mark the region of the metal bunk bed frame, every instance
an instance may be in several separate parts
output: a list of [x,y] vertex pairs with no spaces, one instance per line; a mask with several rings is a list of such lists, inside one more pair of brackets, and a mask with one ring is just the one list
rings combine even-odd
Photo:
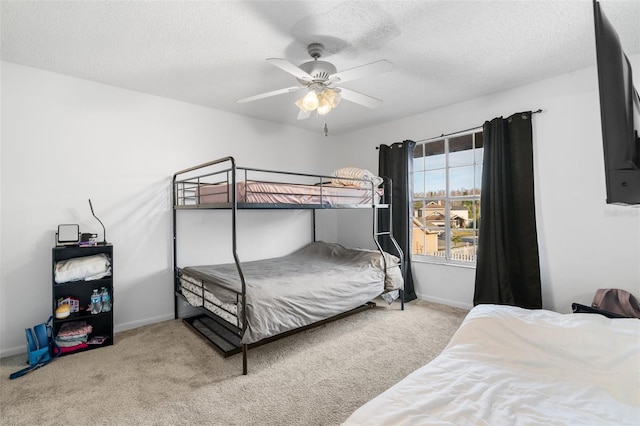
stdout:
[[[177,211],[183,209],[231,209],[232,241],[232,254],[241,284],[241,292],[236,294],[241,298],[242,314],[242,327],[238,327],[221,318],[204,307],[205,295],[202,291],[203,307],[198,307],[204,314],[182,319],[186,325],[203,337],[225,357],[243,352],[243,376],[248,373],[247,353],[249,349],[292,334],[307,330],[364,310],[375,307],[375,303],[369,302],[357,308],[312,324],[273,336],[251,344],[239,342],[247,329],[246,306],[246,283],[238,253],[237,236],[237,211],[244,209],[312,209],[313,241],[316,241],[316,223],[315,210],[323,209],[371,208],[373,213],[373,239],[382,257],[385,273],[387,269],[386,259],[378,237],[385,237],[390,240],[400,261],[399,265],[403,278],[405,275],[404,253],[395,239],[392,232],[391,181],[389,177],[382,177],[384,181],[384,204],[376,204],[374,196],[375,188],[371,182],[365,181],[371,185],[371,204],[329,204],[323,202],[322,187],[329,184],[335,176],[286,172],[262,169],[238,167],[234,158],[228,156],[176,172],[173,176],[172,185],[173,219],[172,217],[173,233],[174,303],[174,318],[179,319],[178,306],[179,298],[185,299],[180,284],[179,268],[177,262]],[[312,178],[320,178],[320,203],[306,204],[237,202],[238,171],[243,172],[246,183],[249,172],[272,173],[281,176],[294,176]],[[194,189],[201,185],[204,178],[225,174],[230,198],[225,203],[202,204],[196,201],[198,196]],[[190,177],[183,181],[177,180],[179,176],[221,164],[229,161],[229,167],[221,170]],[[381,208],[387,210],[389,219],[389,229],[385,231],[378,230],[378,212]],[[404,288],[400,288],[399,295],[402,310],[404,310]],[[193,203],[188,205],[185,201],[190,199]],[[364,181],[360,179],[350,179],[354,181]],[[184,195],[191,192],[195,195]]]

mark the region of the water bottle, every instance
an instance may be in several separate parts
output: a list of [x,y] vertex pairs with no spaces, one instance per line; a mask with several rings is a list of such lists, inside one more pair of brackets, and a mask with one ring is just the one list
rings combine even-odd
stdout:
[[99,314],[102,310],[102,305],[101,296],[97,289],[93,289],[93,293],[91,296],[91,314]]
[[102,308],[102,312],[110,312],[112,307],[112,306],[111,298],[106,287],[102,287],[101,298]]

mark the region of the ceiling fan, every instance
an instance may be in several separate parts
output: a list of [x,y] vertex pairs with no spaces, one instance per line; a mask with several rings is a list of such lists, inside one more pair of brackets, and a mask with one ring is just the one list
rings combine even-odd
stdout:
[[320,115],[325,115],[338,105],[342,99],[370,108],[375,108],[382,104],[381,100],[347,88],[334,86],[337,84],[393,70],[393,64],[386,60],[381,60],[339,72],[334,65],[328,62],[319,60],[324,52],[324,46],[319,43],[310,43],[307,48],[308,52],[313,59],[298,66],[284,59],[274,58],[266,59],[269,63],[291,74],[296,78],[299,85],[260,94],[237,100],[238,103],[244,103],[277,95],[294,92],[305,89],[307,93],[295,102],[299,109],[298,120],[310,117],[312,111],[316,111]]

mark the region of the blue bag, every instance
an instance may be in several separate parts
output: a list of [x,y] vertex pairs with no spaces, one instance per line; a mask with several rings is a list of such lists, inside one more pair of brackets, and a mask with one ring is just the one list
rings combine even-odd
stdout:
[[27,360],[29,367],[11,374],[9,378],[14,379],[43,366],[50,362],[59,355],[60,351],[56,343],[53,334],[53,329],[50,324],[51,324],[53,317],[51,316],[46,323],[39,324],[31,329],[25,328],[27,344]]

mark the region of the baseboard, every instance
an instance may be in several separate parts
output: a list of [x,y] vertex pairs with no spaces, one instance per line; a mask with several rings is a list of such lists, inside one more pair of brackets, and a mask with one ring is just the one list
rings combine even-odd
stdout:
[[416,293],[418,299],[445,305],[463,309],[470,310],[474,307],[472,304],[465,303],[458,301],[440,298],[422,294]]
[[[146,318],[141,320],[128,322],[127,323],[117,324],[114,327],[114,331],[115,333],[132,329],[160,322],[174,319],[174,315],[175,314],[171,313],[166,314],[150,318]],[[26,351],[26,345],[25,348]]]
[[[26,340],[23,345],[16,347],[3,350],[0,351],[0,358],[4,358],[16,355],[23,354],[26,356],[27,351],[26,348]],[[25,359],[25,364],[27,361],[25,357]]]

